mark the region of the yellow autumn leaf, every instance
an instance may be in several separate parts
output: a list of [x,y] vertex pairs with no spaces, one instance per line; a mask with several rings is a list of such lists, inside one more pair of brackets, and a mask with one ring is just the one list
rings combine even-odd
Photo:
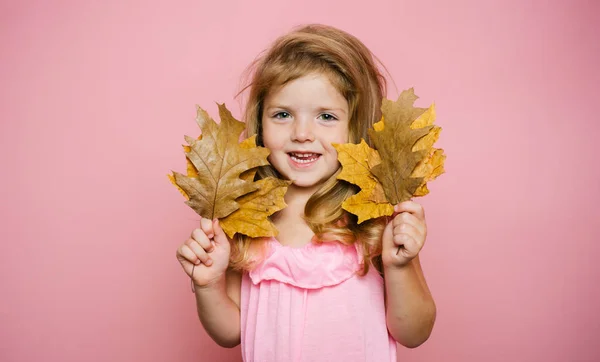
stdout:
[[432,126],[428,134],[418,140],[414,145],[412,151],[426,151],[425,157],[419,162],[409,177],[422,178],[423,180],[412,196],[418,197],[424,196],[429,193],[427,183],[433,180],[444,172],[444,162],[446,157],[443,153],[443,149],[438,149],[433,147],[434,143],[439,139],[441,128],[433,124],[436,118],[435,107],[436,106],[432,105],[422,113],[411,125],[411,129],[415,129]]
[[433,180],[445,172],[444,167],[444,161],[446,157],[443,153],[443,149],[433,149],[433,153],[425,160],[424,160],[416,167],[411,176],[416,177],[423,177],[423,182],[415,192],[414,196],[418,197],[427,195],[429,191],[426,183]]
[[384,128],[384,120],[383,115],[380,121],[373,124],[373,129],[377,132],[379,132],[383,130]]
[[377,152],[368,146],[363,139],[359,144],[333,144],[338,154],[338,159],[342,165],[342,171],[338,174],[337,179],[347,181],[360,187],[361,191],[343,202],[342,208],[351,213],[357,215],[359,224],[366,220],[382,216],[393,214],[393,206],[387,202],[382,188],[378,181],[374,177],[370,170],[371,167],[378,165],[381,161]]
[[369,191],[363,190],[345,200],[342,204],[342,208],[358,217],[358,224],[362,223],[363,221],[383,216],[391,216],[394,211],[393,206],[386,200],[384,192],[379,183],[377,183],[374,189]]
[[275,227],[269,219],[272,214],[286,207],[284,200],[284,196],[291,181],[287,181],[271,177],[267,177],[256,182],[258,186],[258,190],[237,199],[240,208],[220,221],[221,226],[227,235],[232,239],[236,232],[255,238],[262,237],[277,236],[277,231]]
[[361,139],[360,144],[354,144],[350,143],[344,144],[332,144],[338,154],[338,159],[343,167],[337,178],[351,183],[357,185],[363,189],[367,189],[372,190],[377,182],[370,170],[371,167],[380,163],[380,159],[378,153],[367,145],[365,141]]

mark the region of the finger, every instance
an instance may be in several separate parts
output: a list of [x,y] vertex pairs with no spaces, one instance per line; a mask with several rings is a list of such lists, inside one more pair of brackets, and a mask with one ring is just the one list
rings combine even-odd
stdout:
[[192,239],[194,239],[206,252],[210,252],[214,249],[213,245],[207,235],[200,229],[195,229],[192,233]]
[[183,263],[185,261],[197,265],[201,263],[201,262],[196,255],[192,250],[187,244],[182,244],[178,249],[177,253],[177,257],[179,261]]
[[214,236],[214,234],[212,225],[212,221],[210,219],[202,218],[201,218],[200,222],[200,226],[209,239],[212,239]]
[[423,220],[417,218],[415,215],[408,212],[402,212],[397,215],[393,220],[393,225],[398,226],[402,224],[408,224],[414,227],[418,230],[423,233],[425,230],[425,224]]
[[[210,258],[208,254],[204,249],[205,248],[201,247],[199,243],[192,239],[188,239],[188,240],[186,244],[193,252],[196,256],[199,261],[204,264],[208,266],[212,264],[212,260]],[[199,263],[195,261],[196,265],[197,264]]]
[[416,227],[410,224],[402,224],[398,225],[395,225],[393,235],[394,233],[394,237],[398,235],[407,235],[417,239],[421,233],[419,231]]
[[394,236],[393,241],[396,246],[397,246],[396,255],[398,255],[401,253],[402,256],[409,257],[413,257],[419,253],[421,246],[411,235],[404,234]]
[[399,213],[404,212],[408,212],[415,215],[416,216],[421,219],[425,219],[424,209],[421,204],[408,200],[410,201],[405,201],[398,204],[394,206],[394,211]]
[[229,241],[226,235],[222,229],[221,227],[218,219],[213,220],[213,227],[215,234],[214,240],[216,244],[229,243]]
[[401,246],[399,246],[396,252],[396,255],[399,255],[405,258],[411,259],[417,256],[420,248],[416,247],[412,240],[408,242],[407,242]]
[[393,236],[393,241],[394,245],[399,246],[403,246],[408,240],[409,236],[405,234],[398,234]]
[[412,253],[418,253],[423,246],[424,238],[419,234],[415,228],[410,225],[406,224],[402,224],[394,228],[393,239],[394,244]]

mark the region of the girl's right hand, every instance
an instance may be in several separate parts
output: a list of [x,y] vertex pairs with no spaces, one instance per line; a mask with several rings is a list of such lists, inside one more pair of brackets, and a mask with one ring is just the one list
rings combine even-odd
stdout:
[[220,279],[224,277],[229,264],[230,252],[230,244],[226,235],[220,226],[217,219],[213,221],[201,217],[200,224],[200,228],[193,230],[189,239],[184,242],[177,250],[176,256],[185,271],[192,279],[192,281],[197,288],[209,287],[217,283]]

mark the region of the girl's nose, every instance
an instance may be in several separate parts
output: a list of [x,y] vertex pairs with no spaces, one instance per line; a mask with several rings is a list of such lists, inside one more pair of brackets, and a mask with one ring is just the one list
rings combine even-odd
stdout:
[[294,123],[293,130],[291,135],[293,141],[300,142],[314,141],[314,135],[311,122],[308,120],[298,120]]

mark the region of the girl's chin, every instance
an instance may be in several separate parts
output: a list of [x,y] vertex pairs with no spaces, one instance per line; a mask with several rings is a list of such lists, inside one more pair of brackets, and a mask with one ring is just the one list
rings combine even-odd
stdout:
[[292,180],[292,186],[303,189],[318,188],[325,182],[325,179],[316,180],[314,179],[298,178],[294,180]]

